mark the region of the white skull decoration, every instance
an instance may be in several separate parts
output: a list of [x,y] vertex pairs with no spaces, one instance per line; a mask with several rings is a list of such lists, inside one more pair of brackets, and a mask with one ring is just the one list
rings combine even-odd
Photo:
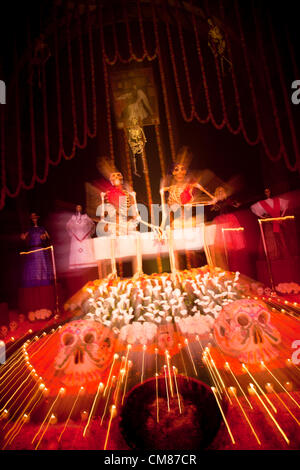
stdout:
[[280,334],[276,328],[271,325],[270,320],[270,313],[267,307],[263,302],[250,299],[241,299],[228,304],[224,306],[217,319],[214,326],[214,334],[216,342],[223,352],[230,355],[235,356],[242,362],[249,363],[256,363],[262,360],[267,361],[277,356],[279,351],[275,347],[280,344]]
[[70,386],[78,385],[82,385],[99,379],[111,361],[114,353],[115,339],[112,332],[98,322],[87,320],[79,320],[66,324],[60,331],[60,348],[55,360],[55,375],[60,377],[63,383]]

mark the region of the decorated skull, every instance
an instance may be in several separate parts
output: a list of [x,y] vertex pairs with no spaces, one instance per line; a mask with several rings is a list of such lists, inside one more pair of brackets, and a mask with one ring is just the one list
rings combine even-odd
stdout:
[[0,336],[1,338],[5,338],[6,337],[8,333],[8,329],[6,325],[2,325],[0,328]]
[[216,342],[223,352],[230,355],[235,356],[242,362],[255,363],[262,360],[267,361],[277,356],[279,351],[275,348],[280,344],[280,334],[276,328],[271,325],[270,320],[270,313],[266,306],[263,302],[250,299],[241,299],[228,304],[224,306],[214,325],[214,334]]
[[9,328],[11,332],[13,332],[17,330],[18,329],[18,325],[17,321],[14,320],[9,323]]
[[60,331],[60,348],[55,360],[55,375],[60,377],[61,381],[65,384],[70,386],[79,385],[83,385],[98,380],[110,363],[114,353],[115,339],[114,335],[109,329],[97,322],[89,320],[79,320],[66,324]]

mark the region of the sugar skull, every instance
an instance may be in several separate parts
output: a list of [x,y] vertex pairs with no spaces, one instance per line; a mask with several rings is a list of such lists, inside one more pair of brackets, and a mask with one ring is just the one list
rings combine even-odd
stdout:
[[214,325],[214,335],[216,342],[223,352],[230,355],[235,356],[242,362],[249,363],[255,363],[262,360],[267,361],[277,356],[279,351],[275,348],[280,344],[280,334],[276,328],[271,325],[270,320],[270,313],[266,306],[263,302],[250,299],[241,299],[228,304],[224,306]]
[[5,338],[6,337],[8,333],[8,329],[6,325],[2,325],[0,328],[0,336],[1,338]]
[[26,318],[24,314],[19,314],[18,316],[18,320],[20,324],[24,323]]
[[9,328],[11,332],[13,332],[17,330],[18,329],[18,325],[17,321],[14,320],[9,323]]
[[65,384],[70,386],[79,385],[83,385],[98,380],[111,362],[114,353],[115,339],[113,333],[108,329],[99,323],[89,320],[78,320],[65,325],[60,331],[60,348],[55,360],[55,375],[60,377],[61,381]]

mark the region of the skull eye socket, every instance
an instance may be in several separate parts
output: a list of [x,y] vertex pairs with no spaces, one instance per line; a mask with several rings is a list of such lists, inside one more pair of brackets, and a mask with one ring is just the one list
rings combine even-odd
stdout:
[[245,315],[239,315],[238,319],[237,317],[237,322],[238,322],[240,326],[244,327],[248,325],[249,323],[249,318]]
[[90,344],[95,342],[95,334],[90,332],[85,334],[83,340],[86,344]]
[[267,313],[263,312],[264,313],[260,313],[258,317],[258,322],[264,325],[267,324],[268,320],[268,316]]
[[219,331],[220,335],[224,337],[225,335],[225,328],[222,326],[220,326]]
[[75,339],[74,335],[70,333],[66,333],[63,337],[62,341],[65,346],[69,346],[73,344],[75,340]]

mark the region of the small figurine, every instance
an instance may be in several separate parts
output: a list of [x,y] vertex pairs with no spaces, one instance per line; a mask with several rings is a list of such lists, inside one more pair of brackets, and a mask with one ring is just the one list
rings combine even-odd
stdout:
[[34,74],[34,70],[36,67],[39,88],[41,88],[41,74],[42,66],[44,66],[52,54],[48,45],[45,41],[45,35],[40,33],[40,36],[35,40],[33,56],[31,62],[31,70],[29,79],[29,83],[33,85]]
[[91,238],[95,230],[95,226],[93,221],[83,210],[82,206],[79,203],[76,207],[75,212],[68,221],[66,225],[66,229],[70,237],[70,245],[69,268],[86,267],[92,265],[94,260],[91,242]]
[[126,127],[128,142],[132,152],[133,157],[133,161],[134,173],[136,176],[140,176],[137,171],[136,159],[137,155],[141,156],[143,163],[143,170],[146,174],[146,165],[144,153],[144,149],[146,141],[147,141],[142,127],[140,126],[137,118],[133,116],[129,121],[128,126]]
[[231,69],[232,65],[231,61],[224,55],[226,47],[226,42],[222,33],[219,27],[213,23],[213,21],[209,18],[207,21],[209,26],[208,37],[208,45],[212,52],[215,57],[220,59],[222,74],[224,77],[224,59],[228,63]]

